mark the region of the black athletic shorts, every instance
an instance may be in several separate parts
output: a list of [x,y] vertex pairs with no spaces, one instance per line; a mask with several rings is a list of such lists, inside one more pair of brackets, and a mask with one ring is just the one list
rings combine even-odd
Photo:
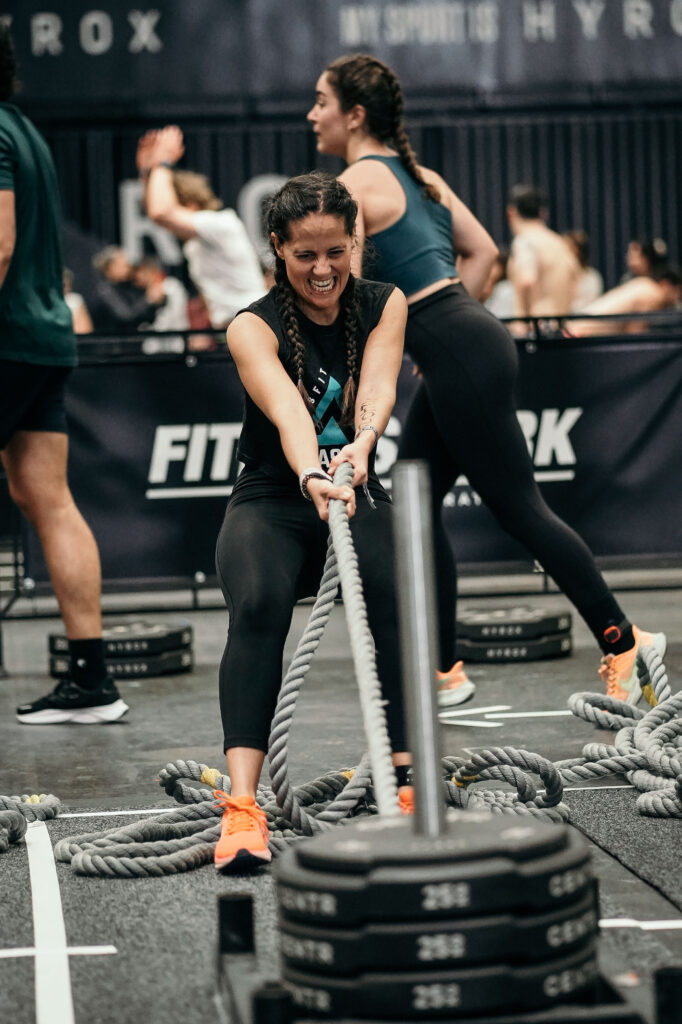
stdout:
[[4,449],[13,435],[20,430],[68,433],[64,399],[65,384],[72,367],[48,366],[0,359],[0,450]]

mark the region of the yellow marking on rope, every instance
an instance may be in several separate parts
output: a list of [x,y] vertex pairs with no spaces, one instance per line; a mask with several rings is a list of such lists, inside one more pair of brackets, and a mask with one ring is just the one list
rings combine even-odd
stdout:
[[467,783],[475,780],[480,776],[477,774],[467,776],[465,775],[458,778],[453,775],[452,780],[459,788],[464,788]]
[[205,767],[201,774],[200,781],[215,788],[218,781],[222,777],[222,773],[218,769],[207,767]]
[[32,794],[27,796],[23,802],[27,804],[39,804],[41,801],[43,795]]
[[351,769],[347,770],[343,770],[339,773],[344,777],[349,780],[352,779],[355,773],[355,769]]

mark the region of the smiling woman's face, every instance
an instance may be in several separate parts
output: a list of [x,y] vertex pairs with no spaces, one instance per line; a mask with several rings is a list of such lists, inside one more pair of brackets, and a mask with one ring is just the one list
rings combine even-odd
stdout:
[[272,239],[278,255],[285,262],[288,279],[296,294],[299,307],[314,322],[325,324],[333,323],[340,311],[340,298],[347,284],[350,272],[352,240],[347,231],[343,218],[330,214],[312,213],[290,224],[289,239],[281,243],[273,234]]

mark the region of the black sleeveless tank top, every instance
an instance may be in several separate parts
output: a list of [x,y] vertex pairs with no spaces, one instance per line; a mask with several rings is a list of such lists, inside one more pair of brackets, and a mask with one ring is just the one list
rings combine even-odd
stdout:
[[[298,315],[301,336],[306,348],[303,378],[305,387],[311,401],[309,409],[317,433],[320,464],[325,470],[339,449],[353,440],[354,427],[340,425],[342,394],[348,375],[345,353],[345,343],[341,316],[331,325],[315,324],[299,310]],[[263,496],[291,495],[298,493],[298,480],[285,458],[277,429],[245,392],[245,412],[238,450],[238,458],[245,466],[234,487],[231,502]],[[358,365],[361,365],[367,338],[378,322],[394,285],[357,279],[354,287],[359,310],[358,325]],[[273,287],[267,295],[253,303],[245,310],[262,318],[274,332],[278,342],[278,355],[290,376],[295,379],[291,346],[282,328]],[[374,497],[387,498],[374,472],[374,451],[369,461],[369,488]]]

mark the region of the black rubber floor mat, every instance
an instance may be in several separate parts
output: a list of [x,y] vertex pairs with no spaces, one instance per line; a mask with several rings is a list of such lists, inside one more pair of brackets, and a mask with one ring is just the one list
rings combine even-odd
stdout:
[[576,792],[564,792],[564,800],[571,812],[571,822],[589,838],[643,880],[656,888],[682,911],[682,822],[675,818],[655,818],[642,816],[636,808],[638,792],[632,788],[606,789],[595,788]]

